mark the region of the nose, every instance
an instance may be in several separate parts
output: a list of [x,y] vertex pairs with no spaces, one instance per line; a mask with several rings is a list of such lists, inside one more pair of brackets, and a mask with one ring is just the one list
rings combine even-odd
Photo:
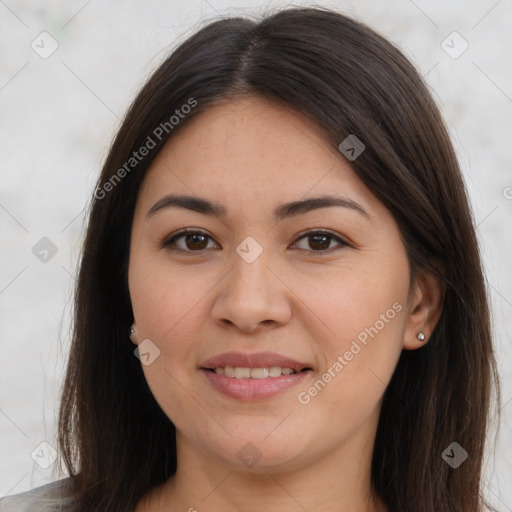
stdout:
[[292,316],[292,308],[291,293],[278,271],[270,267],[264,252],[252,263],[247,262],[237,254],[234,255],[232,268],[216,288],[217,292],[212,309],[212,316],[214,321],[223,327],[234,326],[241,331],[248,333],[255,333],[268,329],[272,329],[286,324]]

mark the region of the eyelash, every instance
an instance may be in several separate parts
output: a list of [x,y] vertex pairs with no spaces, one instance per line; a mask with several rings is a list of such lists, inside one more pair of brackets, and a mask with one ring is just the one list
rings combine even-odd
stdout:
[[[353,246],[332,232],[325,230],[312,229],[303,233],[296,239],[297,241],[315,235],[326,236],[340,243],[340,245],[336,247],[317,251],[305,249],[298,249],[307,251],[313,254],[323,255],[337,251],[346,247],[353,247]],[[214,240],[208,234],[202,231],[189,229],[184,229],[163,240],[161,247],[175,252],[188,253],[202,253],[207,249],[202,249],[195,251],[191,250],[171,248],[170,246],[176,242],[179,239],[187,235],[202,235],[207,237],[211,240]]]

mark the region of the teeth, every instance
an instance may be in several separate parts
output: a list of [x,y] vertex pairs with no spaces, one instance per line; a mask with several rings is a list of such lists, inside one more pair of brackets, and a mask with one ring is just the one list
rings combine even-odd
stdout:
[[251,377],[251,370],[250,368],[236,367],[234,369],[234,377],[240,379],[246,379]]
[[250,377],[254,379],[263,379],[269,377],[269,369],[267,368],[252,368],[250,372]]
[[228,366],[226,367],[220,367],[215,369],[215,373],[229,377],[241,379],[246,379],[250,378],[255,379],[264,379],[270,377],[279,377],[282,375],[288,375],[296,373],[296,371],[290,368],[274,367],[250,368],[246,367],[232,367]]
[[270,367],[269,370],[269,376],[272,377],[279,377],[281,374],[281,368],[279,367]]

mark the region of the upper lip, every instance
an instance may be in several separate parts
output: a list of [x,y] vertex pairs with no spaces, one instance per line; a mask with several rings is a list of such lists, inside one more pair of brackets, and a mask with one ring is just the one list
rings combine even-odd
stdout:
[[252,368],[275,367],[290,368],[298,372],[306,368],[313,368],[310,364],[297,361],[276,353],[270,352],[246,353],[233,351],[220,354],[204,361],[200,365],[201,368],[208,369],[214,369],[227,366],[234,367],[245,367]]

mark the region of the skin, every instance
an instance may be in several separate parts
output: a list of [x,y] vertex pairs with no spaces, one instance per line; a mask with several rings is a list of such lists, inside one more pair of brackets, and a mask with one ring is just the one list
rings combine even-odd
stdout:
[[[178,131],[154,161],[142,184],[133,221],[129,270],[129,286],[134,315],[134,344],[149,338],[161,352],[151,364],[141,366],[153,395],[177,429],[178,467],[176,475],[143,497],[136,512],[172,510],[223,511],[387,511],[379,496],[372,497],[370,485],[371,457],[383,394],[403,349],[414,350],[426,344],[441,314],[443,290],[437,280],[421,271],[411,284],[407,254],[394,217],[354,174],[347,159],[329,145],[316,126],[309,120],[284,107],[252,96],[212,106]],[[255,402],[238,400],[219,394],[198,369],[203,360],[231,350],[251,352],[272,351],[312,365],[314,371],[299,384],[272,397]],[[271,211],[281,203],[332,193],[357,202],[369,216],[344,207],[323,208],[275,222]],[[223,219],[179,208],[164,208],[147,219],[146,213],[158,200],[171,192],[201,196],[226,206],[229,215]],[[375,324],[395,303],[402,307],[387,323],[332,377],[332,366],[363,330]],[[264,251],[253,263],[247,263],[235,250],[248,235],[254,238]],[[183,228],[194,228],[208,235],[205,239],[180,238],[174,244],[182,253],[161,246],[162,241]],[[331,381],[305,405],[297,399],[331,368]],[[262,458],[249,469],[236,455],[248,441],[256,447]],[[334,237],[319,241],[302,233],[309,228],[331,231],[350,246],[341,245]],[[426,335],[423,343],[416,338],[420,330]]]

